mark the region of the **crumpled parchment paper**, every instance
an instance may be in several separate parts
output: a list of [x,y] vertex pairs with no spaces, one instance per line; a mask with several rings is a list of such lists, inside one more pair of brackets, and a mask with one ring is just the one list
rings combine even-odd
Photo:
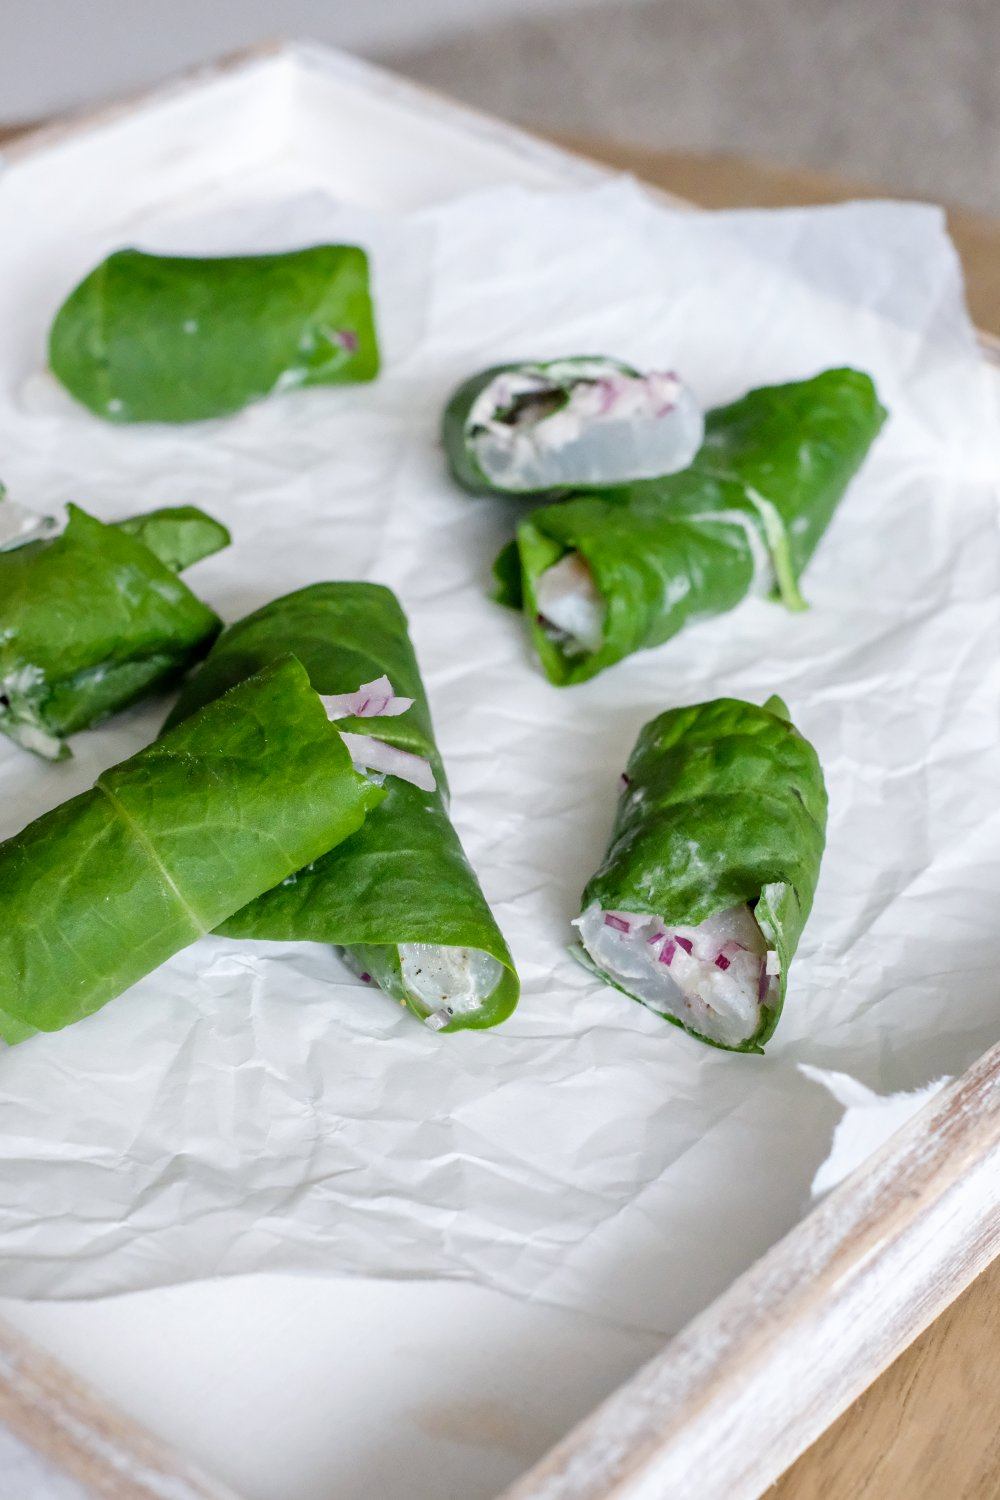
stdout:
[[[455,818],[519,964],[525,991],[516,1017],[498,1032],[437,1037],[352,978],[326,948],[204,940],[83,1024],[0,1055],[0,1283],[6,1295],[85,1296],[263,1268],[465,1278],[662,1331],[673,1330],[803,1215],[841,1109],[805,1064],[886,1094],[959,1072],[1000,1034],[1000,578],[997,402],[964,311],[957,260],[936,209],[875,203],[776,213],[689,214],[662,209],[627,181],[553,197],[496,189],[398,219],[358,212],[290,184],[239,203],[234,190],[102,227],[31,262],[10,241],[0,180],[0,317],[15,333],[0,351],[0,472],[15,499],[43,510],[73,498],[109,517],[168,502],[198,502],[233,528],[234,547],[191,572],[191,583],[229,619],[319,577],[370,577],[395,587],[408,611],[453,789]],[[490,563],[518,508],[464,497],[447,481],[435,430],[445,398],[460,378],[490,362],[597,351],[682,371],[706,406],[831,364],[854,363],[871,371],[893,416],[806,575],[807,615],[755,600],[573,690],[552,689],[529,662],[520,621],[484,597]],[[760,700],[778,690],[825,763],[832,805],[826,861],[779,1031],[763,1059],[710,1051],[589,977],[564,952],[581,887],[605,848],[620,769],[641,724],[666,706],[729,693]],[[104,428],[35,374],[49,316],[76,277],[123,240],[163,249],[264,249],[323,234],[361,239],[374,253],[387,370],[377,386],[293,395],[216,423],[181,430]],[[53,769],[0,745],[0,833],[7,835],[152,737],[167,706],[158,702],[75,740],[76,760]]]

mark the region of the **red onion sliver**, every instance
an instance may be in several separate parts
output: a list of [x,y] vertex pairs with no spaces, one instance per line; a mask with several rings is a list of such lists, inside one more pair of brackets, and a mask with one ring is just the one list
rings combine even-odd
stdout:
[[693,943],[689,939],[679,936],[675,936],[675,942],[682,950],[689,955],[693,953]]
[[626,934],[630,932],[630,923],[621,918],[611,914],[605,914],[604,919],[604,925]]
[[677,943],[671,940],[665,943],[657,961],[668,966],[671,964],[676,951]]
[[329,720],[345,717],[396,717],[407,711],[413,705],[413,699],[395,695],[388,677],[383,677],[362,685],[353,693],[320,696]]
[[343,732],[341,736],[355,766],[360,769],[395,776],[412,784],[425,791],[435,791],[436,785],[433,770],[425,759],[374,737]]
[[716,956],[714,960],[715,966],[725,972],[730,966],[730,960],[721,950]]

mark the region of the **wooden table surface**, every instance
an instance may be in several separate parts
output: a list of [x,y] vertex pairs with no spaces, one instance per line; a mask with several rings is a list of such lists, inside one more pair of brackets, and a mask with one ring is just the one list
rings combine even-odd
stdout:
[[[767,1500],[996,1500],[1000,1495],[1000,1259],[968,1289],[768,1491]],[[835,202],[850,198],[892,197],[891,193],[820,174],[730,158],[627,147],[602,141],[573,139],[561,144],[631,172],[678,196],[707,207],[768,207]],[[980,330],[1000,336],[1000,222],[962,210],[949,208],[949,226],[962,258],[972,316]]]
[[[950,1500],[989,1500],[1000,1495],[1000,1264],[999,1260],[920,1337],[768,1492],[768,1500]],[[780,206],[836,202],[846,198],[893,196],[887,192],[819,174],[731,158],[621,146],[604,141],[572,139],[561,143],[635,174],[668,191],[706,207]],[[1000,336],[1000,222],[960,209],[949,209],[949,224],[964,263],[970,307],[978,327]],[[0,130],[0,144],[16,132]]]

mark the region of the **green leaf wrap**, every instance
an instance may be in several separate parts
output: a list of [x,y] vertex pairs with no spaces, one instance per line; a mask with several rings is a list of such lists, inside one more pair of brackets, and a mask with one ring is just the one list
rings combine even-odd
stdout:
[[[751,391],[739,401],[707,414],[705,443],[690,467],[676,475],[574,496],[531,513],[517,528],[517,544],[521,567],[520,598],[543,670],[557,686],[585,681],[633,652],[666,642],[692,619],[729,611],[752,590],[760,557],[768,557],[780,598],[792,609],[804,608],[798,579],[886,417],[870,377],[852,369],[833,369],[805,381]],[[545,570],[573,551],[586,561],[605,609],[603,641],[598,650],[570,647],[554,638],[540,620],[535,587]],[[510,559],[498,559],[503,602],[516,602],[518,591],[510,582]]]
[[[60,535],[0,553],[0,730],[21,744],[53,759],[68,753],[63,738],[112,714],[179,675],[208,650],[222,623],[175,574],[172,567],[224,544],[226,530],[190,507],[179,512],[159,511],[120,525],[106,525],[71,504],[67,526]],[[155,549],[165,549],[167,561],[161,560]]]
[[245,904],[354,832],[382,792],[354,770],[347,750],[298,661],[286,658],[242,683],[146,749],[100,776],[94,788],[55,809],[0,846],[0,1036],[14,1042],[32,1030],[57,1030],[93,1012]]
[[690,707],[668,710],[643,727],[628,763],[608,853],[582,895],[581,910],[596,902],[603,908],[660,916],[666,925],[694,925],[733,906],[750,903],[769,947],[779,954],[780,978],[776,1003],[760,1007],[760,1027],[746,1043],[728,1050],[759,1052],[776,1028],[785,996],[788,970],[811,908],[825,842],[827,802],[822,770],[815,750],[790,723],[785,705],[776,697],[761,707],[736,699],[723,698]]
[[379,358],[365,251],[349,245],[319,245],[280,254],[209,258],[166,257],[124,248],[108,257],[79,284],[58,311],[49,336],[49,362],[54,373],[74,397],[99,416],[113,422],[185,422],[230,414],[278,389],[372,380],[378,372]]
[[385,674],[398,695],[414,699],[412,708],[399,716],[337,720],[343,730],[371,735],[430,760],[438,786],[427,793],[394,776],[385,778],[385,800],[350,840],[230,918],[220,930],[228,936],[286,941],[307,940],[343,947],[351,964],[422,1018],[428,1008],[406,989],[400,968],[399,945],[415,943],[480,950],[496,960],[503,971],[499,985],[479,1011],[456,1015],[446,1029],[482,1028],[499,1024],[515,1007],[520,989],[511,957],[449,818],[445,774],[433,734],[426,695],[408,633],[405,616],[391,590],[368,582],[314,584],[273,602],[226,630],[196,675],[186,683],[168,727],[235,682],[285,652],[292,651],[305,666],[315,689],[324,694],[346,693]]

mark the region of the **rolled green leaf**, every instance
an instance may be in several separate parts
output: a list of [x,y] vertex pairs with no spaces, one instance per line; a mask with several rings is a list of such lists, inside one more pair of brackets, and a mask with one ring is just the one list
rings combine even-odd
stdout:
[[53,760],[69,753],[64,737],[96,723],[180,675],[208,650],[222,623],[175,574],[173,569],[226,544],[226,530],[193,508],[156,512],[119,525],[106,525],[71,504],[67,528],[58,536],[0,552],[0,730],[26,748]]
[[49,362],[54,373],[71,394],[98,416],[114,422],[183,422],[227,415],[278,390],[372,380],[378,372],[379,359],[365,251],[353,245],[319,245],[279,254],[207,258],[167,257],[124,248],[108,257],[79,284],[58,311],[49,336]]
[[521,575],[517,586],[509,550],[496,563],[501,599],[523,607],[544,672],[558,686],[583,681],[634,652],[666,642],[690,620],[727,611],[753,591],[774,592],[791,609],[805,608],[798,580],[886,417],[870,377],[852,369],[834,369],[802,382],[754,390],[739,401],[707,414],[704,443],[688,470],[664,478],[577,496],[532,512],[518,527],[516,543]]
[[146,749],[100,776],[93,789],[55,809],[0,846],[0,1036],[12,1043],[35,1031],[58,1030],[92,1013],[250,901],[354,832],[383,793],[352,767],[350,754],[299,663],[287,657],[242,683]]
[[694,398],[673,372],[643,372],[607,356],[575,356],[547,362],[527,362],[491,367],[463,383],[451,397],[443,417],[442,437],[447,458],[456,481],[473,494],[555,494],[570,487],[603,486],[670,473],[685,467],[697,452],[703,433],[703,419]]
[[788,971],[813,902],[825,840],[827,797],[817,752],[790,723],[785,705],[776,696],[761,707],[728,697],[663,713],[643,728],[625,771],[610,845],[604,861],[583,892],[578,926],[585,962],[607,982],[705,1042],[732,1051],[760,1052],[775,1030],[785,999]]
[[412,701],[412,707],[394,716],[342,718],[337,724],[347,732],[369,734],[431,763],[437,788],[428,792],[390,774],[385,779],[385,799],[351,839],[231,917],[219,930],[229,936],[283,941],[308,940],[341,947],[350,965],[439,1031],[490,1027],[505,1019],[516,1005],[519,987],[511,957],[449,818],[445,774],[433,734],[427,700],[401,608],[391,591],[374,583],[318,583],[277,600],[225,630],[202,667],[185,685],[168,727],[246,675],[289,650],[305,665],[314,687],[324,695],[352,694],[361,684],[387,677],[394,693]]

